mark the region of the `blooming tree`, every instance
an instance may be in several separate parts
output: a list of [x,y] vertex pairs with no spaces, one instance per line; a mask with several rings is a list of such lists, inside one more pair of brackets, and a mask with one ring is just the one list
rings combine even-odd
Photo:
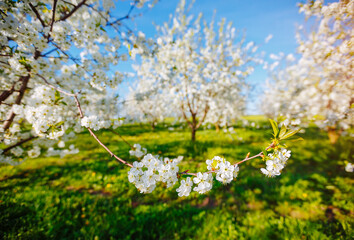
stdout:
[[[154,111],[165,116],[174,115],[183,119],[191,129],[191,137],[194,142],[197,129],[204,123],[208,122],[225,125],[231,119],[235,119],[241,114],[244,107],[245,79],[253,70],[253,65],[259,60],[253,55],[257,48],[252,41],[246,44],[244,37],[237,41],[237,34],[231,23],[227,23],[224,18],[215,30],[214,21],[209,24],[202,20],[202,13],[194,21],[185,9],[185,1],[181,1],[170,22],[156,28],[160,33],[151,55],[142,56],[140,65],[136,68],[138,77],[138,85],[144,85],[144,88],[140,89],[136,93],[147,96],[140,101],[143,107],[146,100],[153,109],[164,109],[164,111]],[[168,107],[161,107],[161,103]],[[160,100],[155,102],[155,98]]]
[[[287,62],[285,67],[276,67],[278,60],[269,66],[272,73],[273,80],[265,94],[264,101],[264,112],[273,117],[282,115],[289,119],[312,119],[319,127],[328,130],[331,141],[335,142],[338,137],[336,133],[349,128],[354,123],[353,106],[354,102],[353,91],[354,93],[353,71],[354,55],[353,48],[354,0],[336,2],[324,5],[323,1],[317,0],[300,5],[300,12],[304,12],[306,18],[316,22],[308,34],[297,34],[299,59],[295,60],[293,55],[284,56]],[[301,26],[300,31],[308,31],[305,26]]]
[[[122,17],[118,18],[113,16],[112,11],[115,5],[112,1],[77,0],[29,1],[9,1],[0,1],[0,81],[1,85],[0,102],[0,141],[6,146],[0,153],[0,162],[7,162],[15,164],[14,158],[37,157],[46,150],[48,155],[62,155],[78,152],[73,145],[65,149],[65,141],[73,137],[83,126],[97,130],[104,127],[116,126],[120,123],[114,120],[116,116],[116,98],[107,94],[107,89],[116,88],[124,76],[123,72],[112,72],[112,67],[127,59],[127,55],[121,49],[122,43],[135,44],[134,52],[141,53],[145,50],[145,40],[142,36],[133,34],[124,21],[130,17],[134,8],[143,6],[146,1],[138,0],[131,1],[130,10]],[[77,93],[81,93],[76,96],[85,110],[86,115],[80,119],[73,96]],[[22,147],[24,143],[31,143],[32,147]]]
[[160,94],[157,94],[157,89],[152,90],[149,81],[142,81],[134,87],[131,87],[124,103],[124,108],[126,117],[130,120],[130,119],[142,122],[147,122],[151,125],[152,129],[155,129],[155,126],[158,122],[163,120],[168,109],[168,105],[164,99],[160,98]]

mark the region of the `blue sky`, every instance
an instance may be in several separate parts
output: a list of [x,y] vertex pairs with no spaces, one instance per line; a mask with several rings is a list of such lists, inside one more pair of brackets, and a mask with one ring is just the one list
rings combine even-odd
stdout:
[[[297,45],[295,39],[296,25],[302,24],[304,20],[304,16],[298,13],[297,1],[293,0],[221,0],[217,1],[213,0],[196,0],[190,12],[196,16],[200,12],[202,12],[205,20],[210,21],[215,13],[216,22],[222,18],[232,22],[234,27],[238,30],[246,30],[246,41],[254,41],[256,45],[260,46],[259,51],[264,51],[268,57],[272,53],[276,54],[280,52],[289,53],[295,53]],[[156,31],[153,23],[159,25],[169,20],[169,15],[174,13],[176,7],[179,1],[177,0],[160,0],[153,8],[147,11],[143,12],[143,15],[136,18],[128,24],[135,30],[144,32],[147,37],[152,37],[156,36]],[[257,86],[253,90],[247,105],[247,114],[260,114],[259,103],[259,96],[261,95],[263,86],[267,77],[267,72],[262,69],[262,67],[257,67],[255,71],[247,80],[250,83]],[[119,90],[119,94],[124,98],[128,90],[128,86],[132,80],[124,82]],[[119,70],[127,72],[132,71],[131,62],[127,62],[119,66]],[[125,13],[124,9],[128,9],[128,6],[118,5],[117,12]],[[264,40],[270,33],[274,37],[265,45]]]

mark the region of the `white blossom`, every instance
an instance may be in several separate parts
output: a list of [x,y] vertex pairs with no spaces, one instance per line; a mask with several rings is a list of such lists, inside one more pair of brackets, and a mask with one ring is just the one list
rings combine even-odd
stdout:
[[193,182],[199,186],[194,187],[193,190],[199,192],[197,193],[203,194],[211,190],[212,189],[213,179],[212,174],[210,173],[204,173],[198,172],[196,177],[193,178]]
[[39,156],[41,152],[39,151],[41,150],[39,146],[34,146],[33,149],[32,149],[27,152],[29,157],[31,158],[35,158]]
[[13,154],[17,157],[19,157],[23,154],[24,150],[19,146],[16,147],[10,150],[12,154]]
[[219,169],[216,175],[216,179],[224,184],[230,183],[233,179],[234,178],[234,174],[235,166],[230,164],[230,162],[226,161],[225,162],[221,162],[219,166]]
[[134,144],[134,150],[130,150],[129,153],[132,156],[136,156],[137,158],[141,158],[143,156],[147,153],[147,149],[146,148],[142,148],[140,144]]
[[279,150],[276,150],[273,154],[268,154],[268,159],[270,159],[266,161],[266,168],[261,168],[261,172],[267,176],[270,177],[280,176],[282,170],[285,166],[287,161],[290,157],[291,155],[289,150],[283,148]]
[[185,196],[189,196],[190,193],[193,185],[193,183],[190,177],[187,177],[186,181],[185,179],[181,180],[181,184],[179,188],[176,189],[177,193],[178,191],[178,196],[180,197]]
[[171,187],[178,181],[177,174],[179,170],[178,163],[180,158],[175,159],[171,159],[166,158],[162,161],[151,154],[146,154],[140,162],[133,162],[133,167],[129,170],[128,175],[128,179],[131,183],[135,184],[136,188],[142,193],[150,193],[155,189],[157,182],[165,183],[167,188]]
[[345,171],[349,172],[353,172],[354,170],[354,165],[351,163],[347,163],[347,165],[345,167]]
[[59,149],[60,148],[64,148],[65,146],[65,142],[63,141],[59,141],[58,144]]

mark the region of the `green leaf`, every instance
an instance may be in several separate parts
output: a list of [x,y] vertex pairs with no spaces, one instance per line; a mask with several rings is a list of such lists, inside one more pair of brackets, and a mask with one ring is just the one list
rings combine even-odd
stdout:
[[303,141],[304,139],[301,137],[297,137],[293,136],[288,138],[285,140],[295,142],[299,141]]
[[60,126],[64,124],[64,121],[61,121],[55,124],[56,127]]
[[301,137],[298,138],[290,140],[294,142],[300,141],[302,141],[305,140]]
[[55,93],[55,99],[61,98],[60,97],[60,92],[56,90]]
[[291,130],[287,132],[287,133],[282,136],[280,136],[280,139],[284,140],[285,139],[286,139],[294,135],[300,131],[300,129],[296,129],[298,130]]
[[279,135],[279,139],[284,139],[282,138],[286,132],[286,126],[283,124],[280,131]]
[[274,121],[274,120],[270,119],[269,120],[273,129],[274,137],[276,137],[279,131],[277,123]]

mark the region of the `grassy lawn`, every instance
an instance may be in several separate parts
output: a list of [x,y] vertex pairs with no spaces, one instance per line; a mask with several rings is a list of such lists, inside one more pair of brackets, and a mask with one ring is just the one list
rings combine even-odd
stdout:
[[[351,137],[344,137],[335,145],[330,145],[325,133],[315,128],[308,128],[302,137],[306,140],[289,144],[292,155],[281,176],[274,178],[267,178],[258,170],[265,165],[259,158],[240,165],[240,171],[237,180],[228,185],[223,185],[216,181],[212,190],[203,196],[193,192],[189,197],[179,198],[175,191],[179,184],[170,189],[158,186],[153,193],[145,195],[139,193],[127,177],[128,168],[116,162],[85,132],[79,135],[73,142],[80,149],[80,153],[62,158],[49,158],[30,159],[16,167],[4,165],[0,167],[0,239],[353,239],[354,187],[354,175],[344,171],[344,159],[353,162],[354,147]],[[262,117],[256,116],[259,128],[235,126],[236,134],[217,132],[213,129],[197,131],[197,143],[191,144],[189,130],[174,125],[174,130],[170,131],[160,123],[153,133],[148,125],[125,125],[118,130],[129,143],[139,143],[151,153],[170,157],[185,156],[179,168],[195,172],[206,170],[205,160],[220,154],[232,163],[244,158],[247,153],[256,154],[269,143],[270,129]],[[101,131],[96,134],[119,156],[131,162],[137,160],[129,155],[129,147],[116,135],[108,131]]]

